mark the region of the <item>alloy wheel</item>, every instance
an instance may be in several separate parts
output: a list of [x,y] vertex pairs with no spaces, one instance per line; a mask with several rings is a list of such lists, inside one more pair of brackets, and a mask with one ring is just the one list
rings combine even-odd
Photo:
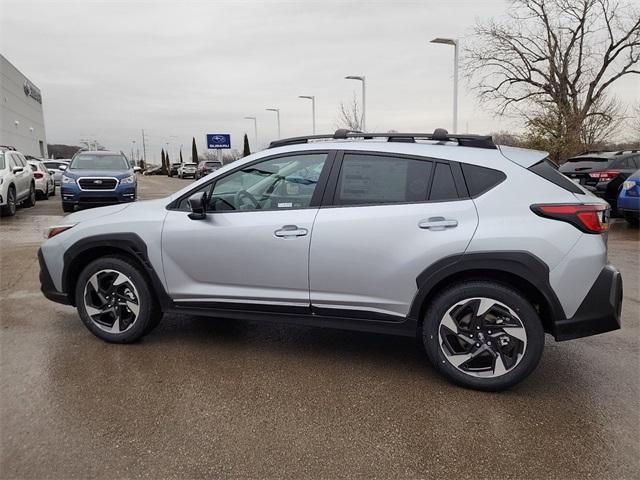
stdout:
[[460,371],[471,376],[485,378],[495,378],[511,371],[522,361],[527,345],[527,334],[521,319],[514,311],[503,303],[494,299],[482,297],[474,297],[458,302],[446,312],[440,321],[438,332],[440,349],[450,364]]
[[88,316],[97,327],[106,332],[114,334],[120,334],[130,329],[136,321],[139,315],[140,305],[138,292],[131,279],[122,273],[112,269],[104,269],[93,274],[86,283],[84,291],[84,305]]

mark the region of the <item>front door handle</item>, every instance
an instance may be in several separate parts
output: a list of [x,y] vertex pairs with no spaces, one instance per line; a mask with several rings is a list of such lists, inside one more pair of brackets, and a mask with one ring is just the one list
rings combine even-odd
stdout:
[[431,230],[436,231],[444,230],[448,228],[454,228],[458,226],[458,221],[454,219],[446,219],[443,217],[431,217],[426,220],[419,221],[418,227],[422,229],[427,229]]
[[279,229],[274,232],[275,237],[297,237],[304,236],[308,234],[308,230],[304,228],[301,228],[296,225],[285,225]]

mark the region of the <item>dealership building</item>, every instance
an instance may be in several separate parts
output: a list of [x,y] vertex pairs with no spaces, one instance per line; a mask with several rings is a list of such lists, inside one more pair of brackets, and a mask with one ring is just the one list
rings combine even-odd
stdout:
[[0,118],[1,122],[0,145],[11,146],[24,154],[47,159],[47,148],[44,121],[41,90],[23,74],[0,53]]

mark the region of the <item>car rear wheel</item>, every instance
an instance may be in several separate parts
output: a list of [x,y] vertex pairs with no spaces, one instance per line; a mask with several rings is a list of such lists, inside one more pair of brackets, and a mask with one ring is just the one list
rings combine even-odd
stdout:
[[51,196],[55,196],[56,194],[56,188],[55,181],[52,185],[52,189],[50,190],[52,190],[50,194]]
[[94,335],[108,342],[121,343],[128,343],[136,341],[158,323],[161,313],[146,278],[134,263],[124,257],[110,256],[100,258],[92,262],[83,270],[78,279],[75,295],[76,304],[83,323]]
[[3,216],[14,216],[16,212],[16,194],[14,186],[10,186],[7,192],[7,201],[6,205],[2,207],[0,214]]
[[26,207],[31,207],[35,206],[36,202],[36,191],[35,186],[32,182],[30,189],[29,195],[27,198],[22,204]]
[[544,333],[540,319],[535,309],[519,292],[499,283],[488,281],[472,281],[453,285],[438,295],[428,306],[423,325],[423,343],[429,359],[438,370],[455,383],[465,387],[481,390],[494,391],[510,388],[523,380],[535,369],[541,357],[544,345]]

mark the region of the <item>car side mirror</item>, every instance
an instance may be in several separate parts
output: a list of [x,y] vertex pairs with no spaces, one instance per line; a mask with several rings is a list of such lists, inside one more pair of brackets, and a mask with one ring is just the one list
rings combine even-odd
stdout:
[[48,170],[49,174],[54,175],[55,175],[56,171],[55,173],[55,170],[50,169]]
[[64,171],[68,168],[66,165],[60,165],[58,168],[59,170]]
[[206,209],[207,197],[206,192],[199,192],[189,197],[188,201],[191,211],[188,215],[189,218],[193,220],[201,220],[206,218]]
[[138,173],[142,171],[142,168],[138,166],[134,166],[133,169],[134,173]]
[[21,172],[25,169],[22,167],[17,166],[13,167],[12,171],[14,174],[17,173]]

